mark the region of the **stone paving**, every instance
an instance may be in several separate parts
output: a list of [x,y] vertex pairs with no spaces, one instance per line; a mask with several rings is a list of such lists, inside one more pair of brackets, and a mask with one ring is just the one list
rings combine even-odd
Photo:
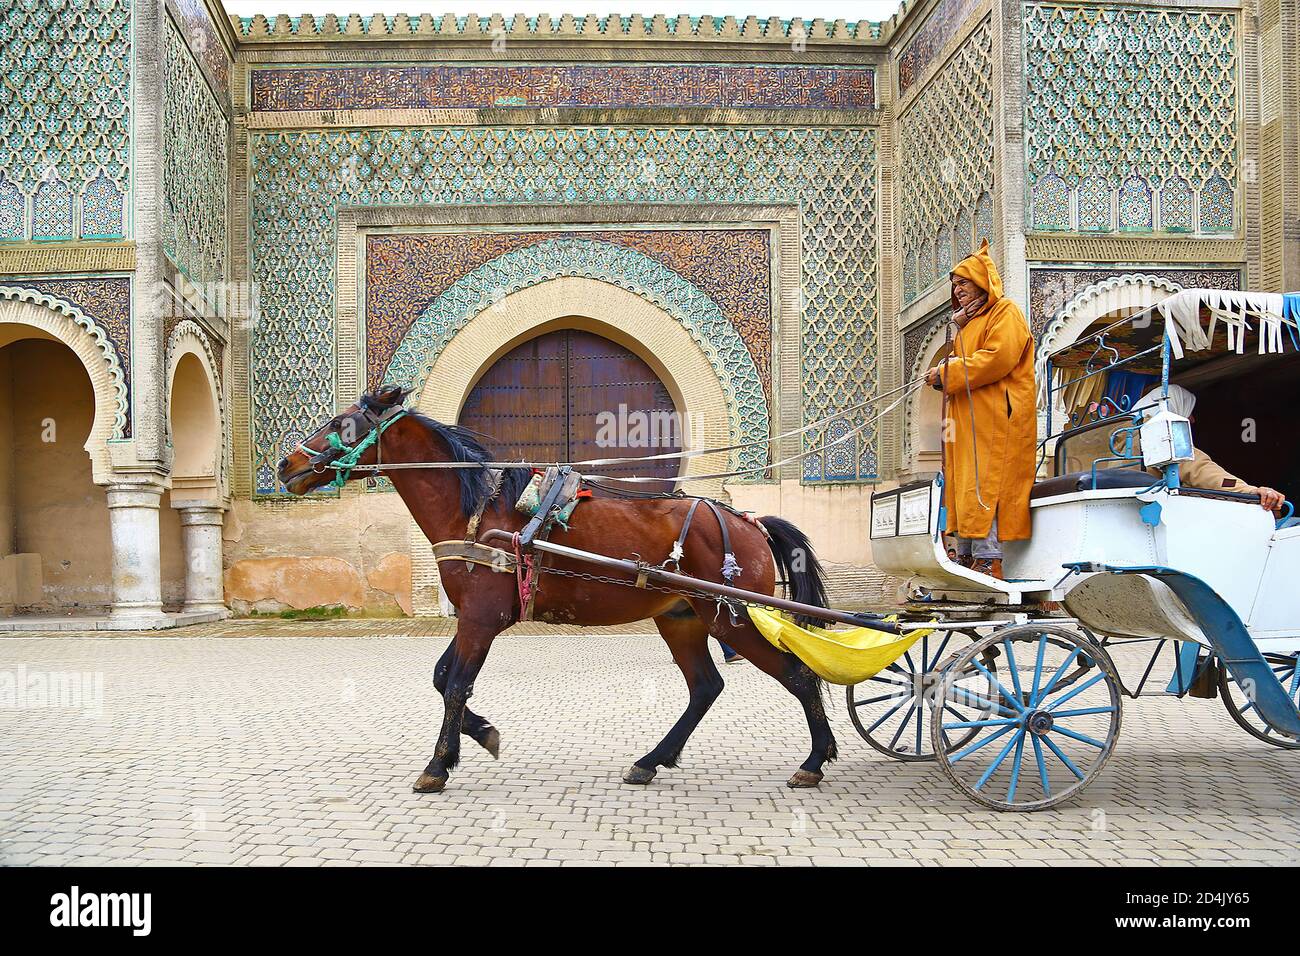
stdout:
[[[807,752],[806,730],[796,705],[774,682],[748,665],[723,667],[727,689],[692,739],[677,770],[664,770],[648,788],[628,788],[618,779],[625,766],[655,742],[685,705],[684,686],[661,641],[638,630],[509,634],[499,639],[477,684],[473,705],[503,732],[501,761],[470,744],[444,795],[414,795],[409,788],[430,754],[442,705],[429,679],[450,621],[241,621],[202,625],[159,636],[0,636],[0,673],[26,688],[26,699],[0,704],[0,864],[220,864],[302,866],[408,863],[519,866],[701,863],[775,865],[1300,864],[1300,753],[1277,751],[1244,735],[1215,701],[1150,699],[1127,703],[1121,745],[1101,777],[1071,806],[1032,815],[998,814],[965,802],[934,765],[894,763],[871,750],[849,725],[840,688],[831,689],[830,710],[842,753],[818,791],[789,791],[783,783]],[[81,707],[52,707],[40,691],[82,691]]]

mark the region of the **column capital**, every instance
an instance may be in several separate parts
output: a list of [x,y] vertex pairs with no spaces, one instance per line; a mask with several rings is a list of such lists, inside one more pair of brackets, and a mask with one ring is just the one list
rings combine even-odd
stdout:
[[156,509],[160,506],[161,497],[166,488],[162,483],[154,481],[133,481],[129,482],[115,482],[105,487],[108,509],[127,508],[147,508]]
[[199,526],[206,525],[219,527],[223,525],[224,519],[224,509],[220,504],[181,501],[172,503],[172,507],[179,512],[180,521],[182,526]]

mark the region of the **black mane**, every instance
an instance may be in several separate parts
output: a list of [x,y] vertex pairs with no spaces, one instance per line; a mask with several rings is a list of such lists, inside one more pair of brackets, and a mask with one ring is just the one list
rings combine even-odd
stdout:
[[[459,425],[447,425],[417,412],[408,411],[407,416],[419,422],[444,442],[452,461],[478,463],[496,460],[471,431]],[[481,468],[455,468],[460,487],[460,504],[462,512],[466,517],[472,516],[490,492],[488,470]],[[531,468],[521,467],[504,468],[498,497],[510,508],[518,499],[532,477]]]

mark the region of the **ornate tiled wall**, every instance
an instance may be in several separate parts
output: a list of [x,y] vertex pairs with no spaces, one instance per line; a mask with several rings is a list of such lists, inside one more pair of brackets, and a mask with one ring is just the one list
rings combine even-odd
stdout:
[[[250,278],[260,286],[261,320],[251,333],[249,378],[253,408],[252,465],[257,490],[274,491],[271,470],[283,451],[334,408],[334,213],[339,205],[474,204],[800,203],[804,209],[802,390],[805,422],[861,401],[874,391],[876,295],[876,135],[863,128],[675,127],[432,127],[411,129],[257,132],[250,136]],[[804,474],[810,480],[856,480],[876,473],[875,435],[868,433],[808,459]],[[852,425],[837,421],[828,429],[833,439]],[[818,447],[825,436],[809,434],[808,448]]]
[[[161,238],[165,252],[190,281],[201,284],[222,280],[226,274],[228,139],[228,124],[217,94],[212,90],[198,59],[192,54],[179,27],[169,17],[167,24],[163,105],[164,111],[163,183],[164,209]],[[190,36],[203,37],[202,32],[191,32]]]
[[658,229],[615,231],[571,230],[561,231],[377,234],[366,237],[365,327],[366,381],[373,386],[387,379],[395,352],[419,319],[455,283],[507,253],[557,239],[593,243],[608,243],[638,252],[683,278],[709,299],[738,334],[759,381],[763,397],[770,397],[772,356],[770,246],[768,229]]
[[[762,469],[769,461],[766,447],[758,444],[769,434],[771,417],[763,384],[746,341],[713,299],[661,260],[670,256],[653,256],[638,250],[632,242],[597,241],[572,235],[542,238],[496,257],[455,280],[419,314],[399,343],[387,366],[386,377],[422,389],[436,360],[451,339],[482,310],[484,303],[503,298],[520,290],[562,276],[586,277],[621,287],[649,300],[678,321],[690,334],[710,363],[726,396],[731,432],[737,442],[749,445],[730,456],[734,469]],[[639,241],[653,248],[654,240],[642,235]],[[766,270],[748,278],[760,282]]]
[[743,109],[800,108],[872,111],[876,106],[873,68],[865,67],[682,65],[535,65],[499,66],[363,66],[262,69],[251,71],[251,109],[262,111],[356,109],[576,107],[597,108],[689,107]]
[[202,0],[173,0],[179,17],[179,25],[187,46],[191,50],[204,74],[213,93],[228,111],[230,106],[230,62],[225,48]]
[[1097,266],[1081,268],[1031,267],[1030,271],[1028,316],[1033,333],[1038,336],[1054,316],[1079,293],[1091,286],[1111,278],[1139,273],[1167,279],[1184,288],[1201,288],[1231,290],[1241,290],[1241,270],[1237,268],[1190,268],[1153,265],[1138,268],[1118,269],[1113,267]]
[[896,69],[900,96],[905,95],[933,64],[947,43],[956,35],[957,31],[978,5],[979,0],[940,0],[923,24],[904,45],[898,57]]
[[1162,233],[1232,233],[1239,224],[1237,202],[1239,160],[1238,19],[1236,12],[1094,6],[1079,4],[1035,3],[1025,5],[1023,26],[1025,139],[1027,154],[1027,229],[1039,231]]
[[982,238],[992,239],[992,201],[994,153],[992,115],[992,30],[988,19],[977,26],[940,72],[925,86],[898,119],[898,216],[903,258],[903,301],[905,305],[949,273],[953,263],[971,252]]
[[130,182],[131,23],[130,0],[7,0],[0,8],[0,241],[96,239],[122,238],[127,234],[126,199]]

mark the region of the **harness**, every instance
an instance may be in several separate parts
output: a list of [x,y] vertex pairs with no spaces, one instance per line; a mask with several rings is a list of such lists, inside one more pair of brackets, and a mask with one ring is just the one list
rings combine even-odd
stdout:
[[335,476],[331,483],[334,487],[342,489],[367,450],[376,445],[383,433],[395,422],[408,413],[407,409],[396,403],[377,410],[363,400],[359,414],[351,416],[349,420],[360,418],[369,428],[360,440],[353,445],[345,444],[339,431],[334,431],[325,436],[329,449],[317,451],[300,442],[296,449],[309,456],[309,463],[317,473],[323,473],[326,468],[334,468]]
[[[659,567],[663,570],[670,570],[675,573],[680,572],[680,561],[684,553],[684,546],[697,510],[701,503],[706,504],[718,523],[721,533],[723,556],[723,561],[720,572],[728,585],[733,585],[734,579],[743,569],[737,562],[731,544],[728,528],[719,503],[707,498],[698,497],[693,500],[678,536],[674,543],[669,556]],[[733,624],[739,624],[736,610],[733,606],[727,605]],[[762,528],[755,519],[753,523]],[[718,602],[721,611],[722,602]]]

